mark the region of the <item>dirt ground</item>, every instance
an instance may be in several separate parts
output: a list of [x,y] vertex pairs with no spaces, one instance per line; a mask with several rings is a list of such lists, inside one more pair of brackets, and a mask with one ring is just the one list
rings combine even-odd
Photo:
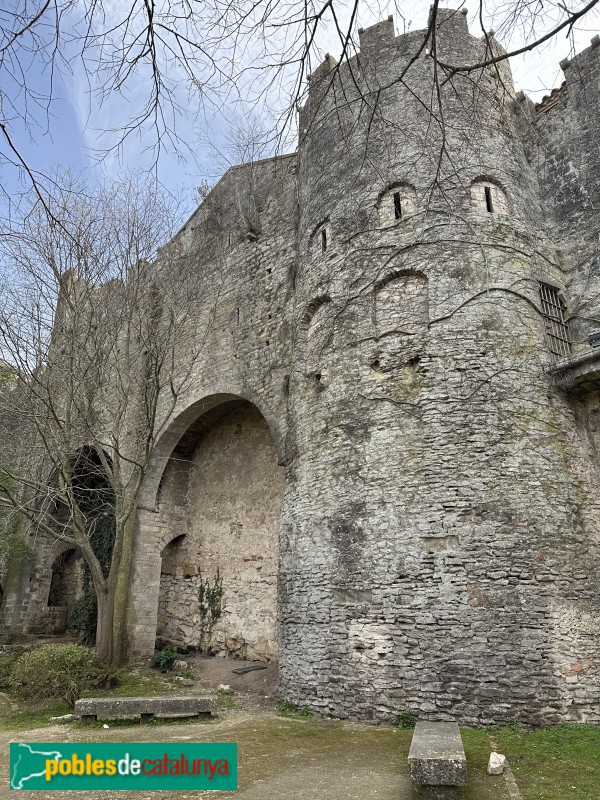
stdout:
[[[231,670],[243,666],[244,662],[198,656],[184,657],[195,678],[194,685],[182,687],[181,694],[214,694],[220,684],[228,685],[235,693],[232,701],[223,703],[216,718],[210,721],[173,721],[168,723],[142,725],[136,723],[87,728],[72,724],[16,731],[0,730],[0,799],[5,800],[18,796],[56,800],[73,800],[73,792],[47,792],[24,791],[17,795],[9,790],[8,745],[10,741],[39,742],[238,742],[238,792],[205,792],[204,795],[234,795],[245,800],[412,800],[407,759],[412,733],[391,728],[345,723],[329,720],[281,717],[276,715],[277,667],[272,664],[265,669],[237,677]],[[488,749],[486,742],[484,748],[468,750],[470,785],[464,800],[510,800],[503,779],[490,777],[484,772]],[[162,791],[120,791],[116,792],[85,792],[85,800],[104,800],[109,797],[118,800],[196,800],[203,793]]]
[[213,694],[219,685],[229,686],[235,693],[244,696],[245,706],[249,708],[257,708],[272,709],[276,705],[278,694],[278,668],[275,662],[268,663],[265,669],[257,670],[241,675],[236,675],[233,670],[254,665],[258,662],[246,661],[215,657],[207,657],[200,654],[181,656],[187,663],[194,676],[195,684],[194,693],[201,693],[205,690]]

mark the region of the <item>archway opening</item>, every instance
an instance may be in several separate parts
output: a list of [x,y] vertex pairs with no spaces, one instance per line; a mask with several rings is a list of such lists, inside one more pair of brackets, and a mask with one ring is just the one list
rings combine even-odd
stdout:
[[62,607],[70,609],[81,593],[82,571],[81,558],[75,549],[71,549],[64,552],[56,558],[52,565],[52,571],[48,602],[48,607]]
[[50,633],[62,633],[67,630],[80,636],[89,644],[95,643],[97,616],[96,595],[89,567],[79,550],[71,548],[59,550],[63,533],[71,536],[75,507],[85,520],[85,532],[105,576],[109,574],[115,538],[115,495],[98,454],[90,447],[84,447],[72,457],[72,483],[67,490],[57,491],[51,506],[46,512],[45,523],[56,531],[56,538],[47,535],[38,549],[38,557],[36,598],[42,607],[33,608],[29,625],[30,632],[46,635]]
[[207,653],[243,658],[275,659],[277,655],[277,632],[278,530],[284,484],[283,469],[279,466],[275,444],[266,420],[254,405],[241,399],[225,402],[198,418],[181,437],[166,466],[161,483],[159,513],[167,531],[162,556],[157,633],[158,643],[171,642],[181,647],[196,647]]
[[46,614],[47,622],[46,633],[60,634],[64,633],[68,626],[70,613],[80,600],[83,592],[83,559],[76,549],[68,549],[57,556],[52,563]]

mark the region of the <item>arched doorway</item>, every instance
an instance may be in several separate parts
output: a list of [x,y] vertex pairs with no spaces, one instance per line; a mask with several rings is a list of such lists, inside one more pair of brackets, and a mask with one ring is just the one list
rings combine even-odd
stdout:
[[48,602],[48,607],[64,607],[69,609],[81,594],[82,562],[81,558],[75,549],[69,549],[58,556],[52,565],[52,571]]
[[173,451],[162,476],[159,498],[159,516],[168,530],[162,541],[157,623],[158,643],[169,641],[181,646],[199,647],[206,652],[245,658],[275,659],[277,655],[277,626],[278,532],[284,482],[284,476],[268,424],[256,406],[242,398],[223,402],[198,418],[182,435]]
[[69,618],[69,614],[74,605],[80,598],[83,592],[83,561],[81,555],[74,549],[69,549],[60,554],[54,561],[51,568],[51,577],[48,598],[48,612],[49,628],[52,633],[59,634],[65,632]]

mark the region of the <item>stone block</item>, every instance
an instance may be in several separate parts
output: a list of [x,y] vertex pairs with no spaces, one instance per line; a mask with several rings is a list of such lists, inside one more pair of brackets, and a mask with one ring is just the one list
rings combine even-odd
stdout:
[[75,701],[75,713],[81,717],[82,722],[90,722],[95,721],[97,717],[103,718],[120,716],[127,717],[139,716],[144,720],[152,716],[177,716],[212,715],[216,709],[216,702],[214,698],[192,697],[133,697],[131,698],[86,698]]
[[488,774],[493,775],[499,775],[503,773],[506,765],[506,757],[502,754],[495,752],[491,752],[489,760],[487,770]]
[[460,787],[467,785],[467,768],[465,754],[457,722],[429,722],[421,721],[416,724],[408,757],[412,783],[420,786],[435,787]]

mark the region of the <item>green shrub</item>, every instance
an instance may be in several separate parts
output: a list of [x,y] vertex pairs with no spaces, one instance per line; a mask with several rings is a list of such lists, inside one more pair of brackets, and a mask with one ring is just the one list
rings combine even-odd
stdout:
[[161,672],[165,673],[169,671],[177,658],[177,649],[172,645],[167,645],[152,657],[150,664],[152,668],[160,669]]
[[62,698],[72,707],[84,690],[93,686],[97,678],[98,670],[94,664],[92,651],[85,647],[73,644],[58,644],[56,645],[45,645],[27,652],[18,659],[12,667],[9,681],[12,692],[21,699],[30,700],[37,700],[45,698]]
[[297,713],[297,707],[292,701],[288,699],[284,699],[278,703],[277,707],[277,711],[279,715],[284,716],[289,716],[293,715]]
[[97,600],[95,592],[92,588],[88,588],[80,598],[73,603],[68,616],[67,624],[67,628],[83,635],[83,640],[86,644],[91,645],[95,644],[97,621]]
[[289,699],[285,699],[280,701],[277,707],[277,711],[280,716],[284,716],[308,718],[313,716],[313,713],[308,706],[305,704],[300,708]]
[[403,729],[411,729],[415,727],[417,719],[410,711],[406,711],[406,710],[399,713],[396,718],[396,727]]
[[17,654],[9,654],[4,656],[0,657],[0,691],[4,692],[10,689],[10,677],[13,666],[19,655]]

